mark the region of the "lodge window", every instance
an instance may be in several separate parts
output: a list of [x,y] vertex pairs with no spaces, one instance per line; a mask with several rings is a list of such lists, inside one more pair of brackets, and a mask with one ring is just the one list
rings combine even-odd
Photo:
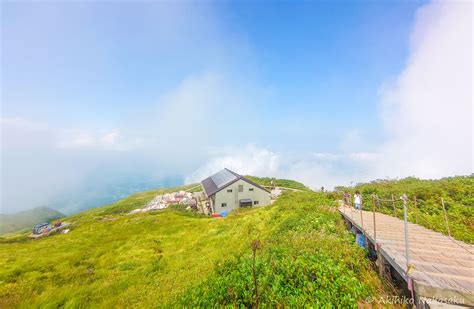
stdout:
[[232,189],[228,189],[227,191],[228,193],[232,193]]
[[223,203],[222,202],[221,207],[226,207],[227,205],[227,203]]
[[259,203],[259,201],[254,201],[254,203],[253,201],[254,205],[258,205]]
[[238,188],[238,192],[243,192],[243,185],[239,185]]
[[249,191],[254,191],[254,188],[249,188]]

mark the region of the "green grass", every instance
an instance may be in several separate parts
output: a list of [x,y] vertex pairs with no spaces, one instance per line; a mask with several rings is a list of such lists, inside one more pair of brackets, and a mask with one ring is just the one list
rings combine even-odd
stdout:
[[253,299],[249,276],[250,243],[257,238],[262,242],[262,248],[257,252],[258,278],[261,291],[261,302],[271,305],[333,304],[354,307],[366,297],[391,293],[383,285],[365,257],[365,252],[354,244],[353,237],[345,229],[340,216],[334,209],[334,202],[321,193],[307,192],[286,193],[272,206],[236,211],[227,218],[214,219],[175,209],[132,215],[123,215],[130,210],[142,206],[159,193],[183,188],[141,192],[109,206],[93,209],[66,219],[74,224],[69,234],[59,234],[33,241],[20,236],[6,239],[0,245],[0,307],[153,307],[165,305],[217,305],[252,304]]
[[[407,194],[409,199],[408,204],[408,209],[409,221],[414,222],[441,233],[448,234],[448,229],[446,225],[441,199],[444,199],[451,235],[455,238],[470,243],[474,243],[474,176],[464,176],[450,177],[437,180],[422,180],[412,177],[399,180],[379,180],[368,183],[359,184],[352,188],[337,187],[337,191],[340,192],[347,190],[353,193],[357,190],[362,193],[364,202],[363,208],[367,210],[372,210],[372,194],[376,194],[380,199],[391,199],[392,193],[396,201],[395,213],[391,202],[383,202],[378,205],[377,210],[382,212],[399,218],[403,218],[403,207],[399,197],[403,194]],[[415,209],[414,200],[415,195],[417,198],[417,204]],[[341,193],[335,197],[341,199]]]
[[353,307],[368,297],[378,296],[388,293],[386,288],[372,270],[363,250],[354,245],[353,236],[346,231],[339,214],[335,210],[335,203],[324,194],[312,192],[291,192],[283,195],[273,206],[258,211],[258,215],[263,224],[248,227],[247,248],[240,252],[235,252],[230,259],[220,262],[213,273],[207,278],[189,288],[186,293],[178,297],[177,304],[205,307],[210,307],[216,304],[231,306],[247,307],[255,305],[254,283],[252,273],[253,258],[250,248],[251,241],[258,241],[262,248],[258,250],[255,265],[257,272],[257,285],[260,303],[271,306],[311,307],[330,306]]
[[247,178],[262,186],[271,186],[272,179],[273,181],[275,186],[283,187],[305,191],[311,191],[310,189],[303,184],[299,182],[293,180],[285,179],[279,179],[267,177],[266,177],[244,176]]
[[200,183],[199,184],[195,184],[190,188],[186,191],[194,193],[196,192],[200,192],[204,190],[203,189]]

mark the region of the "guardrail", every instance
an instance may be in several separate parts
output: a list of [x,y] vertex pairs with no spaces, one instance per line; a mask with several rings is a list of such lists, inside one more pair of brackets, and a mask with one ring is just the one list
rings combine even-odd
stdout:
[[[410,277],[410,271],[413,267],[411,264],[410,249],[411,247],[409,234],[410,234],[408,220],[409,201],[412,205],[414,210],[416,224],[418,224],[420,219],[424,217],[419,215],[419,210],[417,206],[418,201],[416,196],[413,196],[410,200],[406,194],[401,195],[399,199],[395,199],[393,192],[389,198],[381,198],[375,194],[371,194],[371,209],[367,210],[367,206],[365,211],[370,211],[372,212],[373,228],[373,237],[375,250],[377,250],[377,219],[376,212],[382,212],[381,210],[386,207],[392,208],[389,212],[393,211],[393,216],[397,218],[401,207],[403,211],[404,239],[405,241],[405,250],[406,264],[405,275],[407,279],[408,289],[411,291],[413,299],[413,283]],[[448,217],[443,197],[440,200],[444,216],[446,228],[449,238],[453,240],[450,229]],[[366,229],[364,228],[363,213],[363,208],[361,204],[360,219],[361,231],[364,236],[366,236]],[[344,206],[348,206],[352,208],[352,197],[347,195],[347,192],[343,197]],[[351,220],[353,220],[353,212],[351,209]],[[427,221],[424,222],[431,226],[431,224]],[[345,215],[345,207],[343,209]]]

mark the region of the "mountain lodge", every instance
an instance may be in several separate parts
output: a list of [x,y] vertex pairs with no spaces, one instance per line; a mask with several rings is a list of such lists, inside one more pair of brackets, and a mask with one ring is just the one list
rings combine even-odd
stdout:
[[213,213],[229,212],[242,207],[252,207],[265,206],[271,204],[271,198],[270,193],[267,189],[244,177],[226,168],[211,176],[203,180],[201,183],[204,193],[210,202]]

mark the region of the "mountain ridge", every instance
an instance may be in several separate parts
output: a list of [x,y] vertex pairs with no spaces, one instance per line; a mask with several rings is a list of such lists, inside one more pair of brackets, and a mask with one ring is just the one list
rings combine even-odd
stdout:
[[10,233],[33,227],[34,225],[42,222],[54,220],[61,218],[66,216],[62,212],[46,206],[41,206],[26,210],[11,214],[0,214],[0,234]]

